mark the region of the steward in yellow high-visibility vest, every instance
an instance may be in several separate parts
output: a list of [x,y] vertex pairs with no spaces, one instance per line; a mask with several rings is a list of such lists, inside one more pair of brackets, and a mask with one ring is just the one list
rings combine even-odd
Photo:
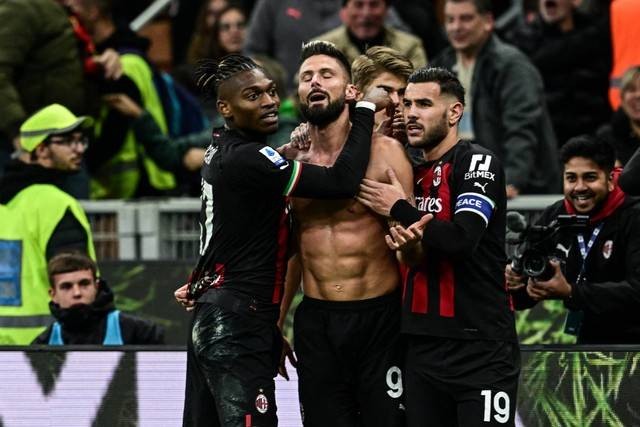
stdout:
[[[61,105],[53,104],[37,112],[24,122],[20,129],[20,158],[9,163],[0,182],[0,204],[2,204],[0,230],[0,344],[27,345],[51,322],[49,307],[49,284],[46,271],[47,260],[57,253],[75,251],[84,253],[96,259],[88,220],[78,201],[59,188],[67,173],[73,173],[79,170],[87,141],[81,128],[91,125],[92,119],[85,117],[77,117]],[[3,271],[8,279],[2,280]]]

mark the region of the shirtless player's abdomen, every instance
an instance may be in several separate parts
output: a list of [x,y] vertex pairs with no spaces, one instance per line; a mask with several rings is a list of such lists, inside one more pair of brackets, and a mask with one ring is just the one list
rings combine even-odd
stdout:
[[[335,301],[350,301],[368,299],[391,293],[400,283],[399,267],[394,253],[387,247],[384,236],[389,232],[386,219],[374,213],[355,200],[330,201],[326,200],[292,199],[292,206],[297,225],[296,232],[302,270],[302,283],[304,294],[312,298]],[[398,142],[385,137],[374,136],[369,167],[366,173],[367,178],[388,182],[386,171],[389,167],[395,170],[408,195],[412,192],[412,179],[411,166]],[[314,155],[312,149],[303,160],[309,163],[331,165],[334,158]]]
[[305,295],[312,298],[335,301],[349,301],[367,299],[387,294],[393,291],[400,282],[398,266],[393,252],[388,249],[384,239],[388,229],[385,219],[373,213],[355,200],[331,201],[297,199],[292,202],[298,226],[298,245],[303,274],[302,282]]

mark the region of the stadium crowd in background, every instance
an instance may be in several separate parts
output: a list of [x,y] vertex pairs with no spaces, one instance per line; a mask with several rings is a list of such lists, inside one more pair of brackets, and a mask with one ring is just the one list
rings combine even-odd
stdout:
[[[283,318],[301,274],[306,284],[294,334],[300,351],[300,397],[308,412],[307,426],[340,418],[392,425],[381,415],[367,419],[359,408],[370,406],[383,411],[405,392],[409,426],[426,417],[450,419],[459,411],[478,419],[492,400],[489,422],[513,424],[519,360],[509,295],[521,310],[547,299],[563,300],[579,343],[639,343],[635,315],[640,303],[640,272],[636,266],[640,185],[640,46],[638,42],[639,0],[535,0],[520,2],[481,0],[200,0],[172,2],[174,63],[155,64],[149,41],[128,27],[148,0],[0,0],[0,311],[0,344],[29,344],[55,316],[58,321],[37,340],[49,344],[162,342],[159,330],[117,312],[108,286],[98,283],[90,224],[78,199],[132,199],[200,195],[203,203],[200,258],[189,283],[214,285],[202,295],[189,294],[187,285],[176,291],[177,300],[196,311],[190,335],[185,424],[196,425],[205,418],[246,422],[246,414],[271,426],[276,421],[273,381],[281,355]],[[545,209],[541,221],[547,223],[559,214],[586,214],[589,229],[560,242],[566,263],[552,262],[552,278],[527,278],[504,265],[506,201],[522,195],[559,194],[564,181],[564,200]],[[372,300],[394,298],[400,281],[404,281],[402,329],[409,351],[394,374],[384,356],[371,357],[378,371],[385,363],[385,402],[362,395],[378,391],[380,384],[353,386],[357,378],[344,374],[345,399],[327,385],[336,363],[350,375],[370,359],[352,354],[351,364],[319,355],[332,345],[314,338],[333,330],[335,340],[352,347],[379,333],[370,317],[384,318]],[[313,320],[328,314],[340,318],[343,305],[350,319],[364,313],[368,329],[361,335],[340,324],[336,331]],[[46,262],[72,250],[89,257],[76,271],[54,268],[47,275]],[[474,359],[465,388],[445,377],[465,361],[448,359],[458,351]],[[283,294],[285,237],[291,230],[298,254],[290,270],[291,287]],[[216,385],[227,380],[237,384],[239,401],[220,403]],[[228,356],[251,340],[261,341],[260,352],[236,359]],[[353,105],[366,94],[387,109],[373,114]],[[335,46],[337,54],[307,53],[314,46]],[[79,311],[65,301],[67,289],[83,304]],[[236,332],[208,328],[212,318]],[[59,277],[81,271],[87,275],[58,283]],[[474,375],[491,364],[500,375]],[[367,275],[377,267],[384,272],[379,283]],[[150,339],[133,339],[140,324]],[[339,401],[317,399],[318,389]],[[251,356],[261,360],[254,372],[249,368]],[[210,345],[229,338],[218,353]],[[247,319],[255,320],[255,331],[246,331]],[[366,171],[361,195],[352,200]],[[391,330],[399,313],[389,311]],[[259,381],[259,393],[247,384]],[[482,318],[500,319],[488,326]]]

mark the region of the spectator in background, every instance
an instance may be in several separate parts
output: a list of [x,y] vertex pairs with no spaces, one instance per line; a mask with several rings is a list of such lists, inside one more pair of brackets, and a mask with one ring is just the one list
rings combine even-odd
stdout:
[[211,49],[211,45],[213,41],[213,27],[217,16],[221,10],[228,6],[228,0],[210,0],[203,2],[197,19],[195,31],[193,32],[187,53],[187,63],[194,64],[200,59],[206,58]]
[[0,93],[0,175],[13,149],[17,144],[18,129],[27,117],[39,109],[55,102],[65,105],[77,114],[85,112],[85,95],[83,83],[83,72],[72,28],[65,10],[54,0],[34,0],[29,2],[11,1],[0,1]]
[[[141,142],[149,156],[162,168],[176,172],[185,169],[190,172],[198,172],[202,166],[205,150],[209,146],[211,139],[211,129],[206,129],[201,132],[195,133],[172,139],[163,133],[154,120],[152,116],[125,94],[112,94],[104,97],[109,106],[126,116],[134,119],[133,128],[137,140]],[[267,144],[276,149],[289,141],[291,133],[299,123],[295,107],[291,98],[286,97],[284,90],[285,73],[283,68],[274,60],[264,57],[256,57],[255,61],[274,82],[279,96],[282,101],[278,111],[280,116],[278,130],[267,136]],[[221,116],[216,115],[213,124],[213,128],[225,126]],[[189,193],[195,197],[199,194]],[[201,187],[197,185],[198,192]]]
[[[193,95],[199,97],[200,93],[195,83],[194,75],[199,61],[206,59],[218,61],[227,54],[242,52],[246,38],[246,16],[244,10],[235,3],[224,5],[213,17],[213,23],[211,29],[207,32],[199,35],[193,40],[197,45],[192,44],[193,50],[190,54],[188,63],[178,67],[174,70],[174,74],[179,81],[190,90]],[[217,116],[216,105],[208,99],[200,99],[200,103],[207,116],[213,120],[217,117],[220,124],[224,121]],[[204,39],[205,34],[209,39]]]
[[562,145],[570,138],[581,134],[594,132],[598,127],[609,119],[611,113],[607,98],[608,80],[611,63],[611,48],[607,15],[591,16],[578,10],[573,0],[539,0],[539,13],[531,23],[518,26],[507,40],[526,53],[542,75],[546,101],[558,143]]
[[[341,0],[258,0],[251,15],[246,48],[247,53],[251,55],[260,54],[269,56],[281,63],[284,67],[289,78],[287,85],[287,92],[294,93],[297,87],[296,76],[298,65],[300,46],[318,35],[338,27],[341,23],[339,14],[341,9]],[[388,24],[398,28],[404,26],[392,8],[388,17]]]
[[57,320],[35,339],[31,344],[66,345],[90,344],[95,345],[155,345],[164,343],[164,332],[162,328],[148,321],[119,312],[114,305],[114,295],[104,280],[98,279],[96,262],[84,255],[75,253],[63,253],[52,258],[46,266],[50,284],[49,294],[51,298],[49,305],[52,315]]
[[488,148],[499,157],[505,168],[508,198],[512,198],[520,194],[553,193],[559,191],[559,167],[557,159],[557,145],[550,119],[545,105],[543,84],[539,73],[524,54],[503,42],[493,33],[494,24],[490,0],[447,0],[445,4],[445,26],[451,47],[444,50],[432,64],[447,68],[455,72],[465,88],[465,111],[460,124],[460,137],[474,141]]
[[76,199],[59,188],[67,175],[78,171],[87,145],[87,139],[82,130],[92,122],[88,118],[75,116],[66,108],[55,103],[37,112],[25,121],[20,128],[20,147],[22,160],[16,159],[7,165],[6,173],[0,181],[0,204],[5,205],[21,218],[25,237],[33,240],[24,250],[23,261],[29,264],[27,268],[37,272],[31,281],[20,283],[20,289],[3,289],[3,295],[14,295],[13,299],[0,306],[0,335],[8,334],[12,336],[16,344],[27,344],[42,331],[48,322],[47,291],[49,286],[46,274],[46,262],[59,252],[78,251],[95,258],[95,254],[89,223],[84,211]]
[[425,51],[420,39],[409,33],[394,29],[384,23],[389,7],[389,0],[343,0],[340,15],[343,25],[316,37],[316,39],[328,41],[334,43],[340,51],[342,51],[350,62],[363,53],[371,46],[385,46],[390,47],[408,58],[416,68],[426,65],[427,60]]
[[531,279],[518,275],[508,266],[505,274],[507,283],[515,298],[516,308],[529,308],[541,300],[552,299],[563,300],[570,312],[567,324],[577,335],[578,344],[640,344],[640,224],[640,201],[627,196],[617,188],[613,172],[615,159],[613,147],[596,137],[584,135],[572,139],[562,147],[560,154],[564,167],[564,199],[546,208],[539,220],[539,224],[548,224],[560,214],[589,215],[589,228],[576,239],[575,233],[565,233],[554,238],[551,246],[565,249],[566,265],[562,268],[559,260],[552,261],[553,276],[549,280]]
[[633,154],[640,146],[640,66],[634,66],[625,72],[621,79],[621,90],[620,94],[621,100],[620,108],[613,115],[610,122],[601,127],[598,131],[598,135],[610,143],[615,148],[616,162],[617,166],[625,166]]
[[[127,198],[168,194],[176,186],[176,180],[170,172],[161,169],[146,155],[136,140],[131,128],[132,120],[114,110],[110,110],[103,104],[100,109],[96,126],[95,143],[88,154],[88,164],[91,175],[91,198]],[[120,52],[124,76],[116,81],[103,87],[103,93],[124,93],[143,106],[153,117],[164,133],[167,133],[167,121],[158,92],[154,83],[154,71],[144,56],[149,44],[148,40],[141,38],[126,27],[116,26],[112,18],[108,0],[69,0],[70,7],[89,33],[98,53],[110,48]]]
[[609,101],[615,111],[620,105],[620,98],[619,93],[621,76],[629,67],[640,64],[640,32],[640,3],[636,0],[612,0],[610,7],[610,15],[611,37],[613,53],[612,58],[612,68],[610,78]]
[[633,196],[640,196],[640,147],[632,156],[624,167],[619,179],[619,184],[622,190],[626,193]]
[[437,11],[435,5],[439,2],[430,0],[403,0],[394,2],[394,7],[397,11],[400,18],[408,24],[411,30],[410,32],[420,38],[425,49],[427,57],[431,58],[435,58],[442,50],[448,46],[448,42],[445,34],[437,18]]

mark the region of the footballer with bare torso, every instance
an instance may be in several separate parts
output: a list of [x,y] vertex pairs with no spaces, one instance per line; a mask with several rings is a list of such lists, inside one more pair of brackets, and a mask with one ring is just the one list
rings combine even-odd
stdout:
[[[296,241],[298,252],[290,264],[288,291],[283,306],[285,311],[299,280],[301,269],[304,297],[297,309],[294,320],[294,341],[298,362],[299,390],[304,426],[395,426],[403,423],[400,328],[400,272],[394,253],[387,247],[384,237],[388,230],[387,219],[374,213],[355,200],[328,200],[293,198],[292,203]],[[348,101],[356,99],[358,92],[350,82],[348,64],[339,51],[326,42],[313,42],[303,47],[300,71],[299,93],[302,111],[309,124],[310,148],[297,154],[296,160],[323,166],[331,166],[341,151],[350,128]],[[412,168],[402,145],[395,139],[376,133],[373,138],[367,178],[384,182],[390,181],[388,170],[393,170],[407,194],[412,194]],[[372,81],[370,87],[384,87],[391,96],[404,84],[401,78],[392,79],[383,74],[380,81]]]

